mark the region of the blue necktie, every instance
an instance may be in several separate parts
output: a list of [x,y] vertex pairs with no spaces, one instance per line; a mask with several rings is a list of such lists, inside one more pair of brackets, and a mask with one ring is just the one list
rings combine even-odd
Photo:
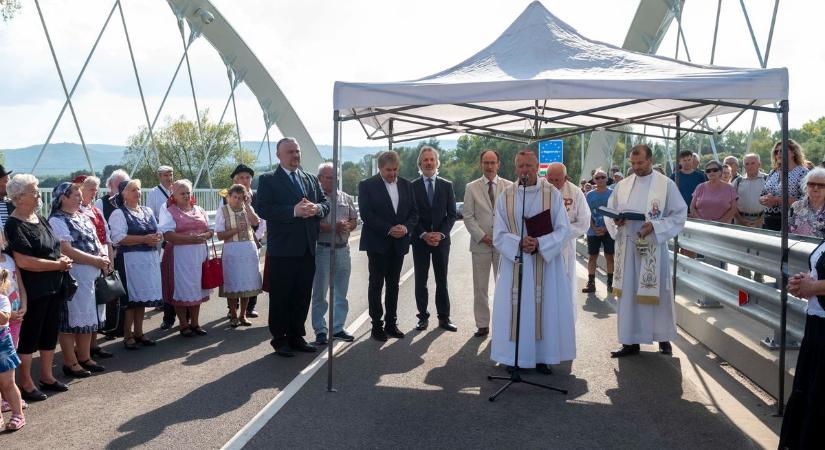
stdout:
[[305,194],[303,188],[301,184],[297,178],[296,172],[291,172],[291,178],[293,183],[300,194],[303,195]]
[[431,206],[433,205],[434,193],[433,181],[432,178],[428,178],[427,191],[427,195],[429,203]]

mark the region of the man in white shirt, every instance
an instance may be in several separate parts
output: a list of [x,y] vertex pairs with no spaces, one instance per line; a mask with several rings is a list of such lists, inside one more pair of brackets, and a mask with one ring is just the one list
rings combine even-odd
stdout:
[[488,291],[491,266],[494,280],[498,272],[499,255],[493,246],[492,239],[496,200],[502,191],[513,183],[500,177],[496,174],[500,168],[500,155],[494,150],[484,150],[480,156],[481,177],[467,184],[465,189],[463,217],[465,226],[470,234],[470,249],[472,256],[474,303],[474,316],[477,328],[475,337],[485,337],[489,334],[490,310]]
[[[732,184],[738,195],[737,204],[737,212],[734,218],[734,224],[761,229],[764,221],[764,206],[759,202],[766,182],[766,176],[761,170],[761,161],[759,155],[755,153],[748,153],[743,158],[743,164],[745,168],[745,175],[734,180]],[[751,277],[751,270],[739,268],[738,275],[749,278]],[[762,274],[753,274],[754,281],[763,282],[764,278]]]
[[148,193],[147,198],[147,206],[152,209],[155,219],[158,220],[161,208],[165,207],[167,201],[171,194],[171,188],[174,181],[174,170],[171,166],[163,165],[157,168],[157,175],[159,184]]

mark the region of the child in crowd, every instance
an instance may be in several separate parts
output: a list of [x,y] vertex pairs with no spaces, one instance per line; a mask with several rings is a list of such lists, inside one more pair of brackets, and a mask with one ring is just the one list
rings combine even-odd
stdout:
[[[27,302],[24,288],[21,284],[18,290],[17,281],[17,271],[13,258],[4,253],[0,252],[0,269],[6,269],[9,273],[9,280],[10,286],[7,295],[11,304],[11,313],[9,322],[9,326],[15,350],[17,348],[22,321],[27,309]],[[2,401],[2,413],[11,411],[11,406],[4,398]],[[6,245],[5,235],[0,230],[0,250],[5,249]],[[25,409],[29,406],[23,400],[23,408]]]
[[[7,269],[0,269],[0,394],[8,401],[12,414],[4,429],[8,431],[17,431],[25,425],[25,418],[23,412],[23,403],[20,392],[15,383],[15,370],[21,362],[16,352],[9,325],[12,314],[12,307],[8,295],[11,284],[10,280],[11,276]],[[1,415],[0,417],[0,424],[4,423]]]

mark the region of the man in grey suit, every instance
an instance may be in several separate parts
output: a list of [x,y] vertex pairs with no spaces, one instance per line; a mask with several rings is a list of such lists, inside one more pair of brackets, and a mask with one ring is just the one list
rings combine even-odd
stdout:
[[500,167],[500,161],[499,154],[494,150],[484,150],[480,156],[480,165],[482,172],[482,176],[466,185],[464,200],[464,223],[471,236],[470,249],[472,257],[474,296],[474,314],[477,328],[476,337],[486,337],[489,333],[490,312],[488,290],[491,265],[494,269],[494,278],[498,271],[499,256],[493,246],[492,240],[495,206],[495,202],[499,194],[505,190],[512,182],[499,177],[497,173]]

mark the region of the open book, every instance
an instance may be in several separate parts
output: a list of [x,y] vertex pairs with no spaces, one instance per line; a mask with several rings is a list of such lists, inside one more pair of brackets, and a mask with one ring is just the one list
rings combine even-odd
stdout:
[[607,217],[609,217],[615,220],[620,220],[622,219],[626,220],[645,221],[645,214],[637,211],[627,210],[621,212],[611,208],[604,206],[600,206],[597,210],[598,212]]

